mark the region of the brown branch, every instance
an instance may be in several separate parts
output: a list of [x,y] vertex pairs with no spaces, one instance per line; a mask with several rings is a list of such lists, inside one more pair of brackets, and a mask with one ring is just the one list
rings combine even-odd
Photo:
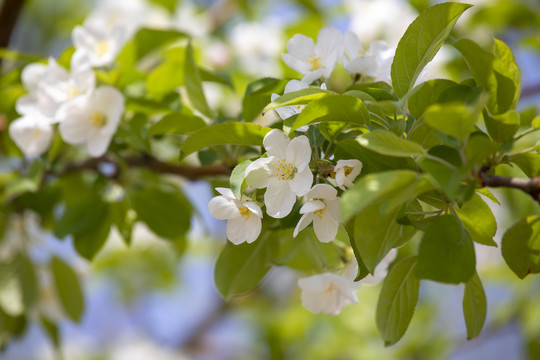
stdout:
[[[13,30],[21,12],[24,4],[26,0],[3,0],[0,10],[0,48],[7,48],[9,44]],[[0,58],[0,66],[2,60]]]
[[[178,175],[192,181],[201,179],[207,177],[224,175],[229,176],[231,173],[231,168],[224,165],[196,166],[192,166],[178,165],[162,161],[148,155],[134,156],[122,158],[122,162],[131,167],[146,168],[161,173]],[[49,174],[64,175],[84,170],[89,170],[100,171],[100,165],[109,163],[114,166],[114,174],[110,177],[117,177],[120,166],[119,161],[111,156],[105,156],[98,158],[93,158],[82,162],[69,164],[59,173],[51,172]]]
[[532,197],[536,201],[540,204],[540,177],[534,177],[530,179],[519,178],[511,177],[507,177],[495,175],[489,175],[482,172],[481,171],[480,176],[483,186],[492,187],[502,187],[518,189],[526,193]]
[[535,96],[540,94],[540,84],[534,84],[536,85],[526,86],[528,87],[523,87],[521,91],[521,98],[525,98]]

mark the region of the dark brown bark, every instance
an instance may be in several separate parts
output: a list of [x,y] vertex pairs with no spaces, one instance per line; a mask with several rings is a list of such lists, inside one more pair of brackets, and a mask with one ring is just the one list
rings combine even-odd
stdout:
[[489,175],[484,173],[480,173],[480,177],[482,181],[483,186],[492,187],[502,187],[518,189],[528,194],[536,201],[540,204],[540,177],[534,177],[530,179],[500,176],[496,175]]
[[[0,48],[7,48],[10,42],[11,36],[25,2],[25,0],[1,0],[0,15]],[[2,61],[0,57],[0,66]]]

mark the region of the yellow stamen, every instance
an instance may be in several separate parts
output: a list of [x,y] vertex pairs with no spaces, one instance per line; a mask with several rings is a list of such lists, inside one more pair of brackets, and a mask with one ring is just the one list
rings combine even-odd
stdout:
[[330,283],[329,287],[324,291],[327,292],[328,292],[328,293],[332,291],[333,289],[333,283]]
[[326,206],[322,209],[318,210],[314,212],[320,220],[321,218],[322,220],[322,217],[326,211]]
[[347,166],[345,166],[344,169],[344,173],[346,177],[350,175],[352,172],[352,168],[351,168]]
[[240,215],[244,217],[247,222],[251,216],[251,211],[245,206],[241,206],[243,207],[238,207],[239,212],[240,210]]
[[104,127],[107,122],[106,115],[101,112],[97,110],[94,110],[90,115],[89,120],[90,122],[94,127],[99,128]]
[[33,135],[32,140],[36,140],[43,134],[43,130],[38,128],[36,128]]
[[98,56],[104,56],[110,50],[111,42],[108,40],[104,40],[106,41],[102,41],[95,44],[94,49]]
[[69,83],[67,91],[67,95],[68,99],[71,99],[81,94],[81,91],[74,85]]
[[293,180],[298,170],[294,167],[292,163],[288,163],[285,159],[281,159],[276,163],[271,164],[276,168],[277,172],[276,173],[276,177],[280,180]]
[[310,70],[317,70],[321,68],[321,62],[320,64],[321,58],[322,57],[315,55],[317,54],[311,54],[310,56],[309,54],[307,61],[310,65]]

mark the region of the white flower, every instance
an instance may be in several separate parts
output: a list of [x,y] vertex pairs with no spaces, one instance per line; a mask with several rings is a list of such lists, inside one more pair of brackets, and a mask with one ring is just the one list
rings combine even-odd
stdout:
[[282,218],[289,214],[296,201],[296,196],[302,196],[309,190],[313,181],[313,176],[309,167],[311,156],[311,150],[308,138],[302,135],[291,140],[280,130],[272,129],[265,137],[263,141],[268,157],[259,159],[250,164],[246,169],[245,183],[256,188],[267,188],[264,198],[267,213],[274,218]]
[[391,65],[394,57],[395,49],[391,48],[385,41],[375,41],[371,43],[369,48],[365,52],[356,35],[351,32],[347,32],[345,36],[345,53],[342,59],[343,65],[347,72],[355,74],[361,74],[366,77],[372,78],[376,81],[390,81]]
[[181,5],[177,6],[175,13],[171,20],[171,25],[172,27],[188,34],[193,37],[201,38],[207,35],[212,30],[212,22],[208,12],[198,10],[192,0],[187,1],[182,1]]
[[351,303],[358,303],[356,292],[360,284],[339,275],[331,273],[322,273],[310,277],[298,279],[298,285],[301,290],[301,296],[302,304],[305,308],[314,313],[328,313],[334,315],[338,315],[343,307]]
[[244,242],[251,243],[255,241],[261,232],[261,219],[263,215],[260,207],[254,201],[240,200],[236,199],[230,189],[226,188],[215,188],[222,195],[212,198],[208,205],[209,210],[211,215],[216,218],[222,220],[227,220],[227,224],[226,229],[227,237],[233,244],[237,245]]
[[98,157],[104,154],[112,138],[116,131],[122,116],[124,109],[124,97],[117,89],[107,86],[103,86],[96,89],[92,95],[88,98],[81,98],[68,103],[59,111],[61,120],[59,129],[63,139],[70,144],[80,144],[85,143],[89,154],[94,157]]
[[338,231],[340,216],[340,199],[337,195],[337,190],[331,186],[326,184],[318,184],[306,193],[306,198],[310,199],[300,208],[300,213],[303,214],[294,231],[293,237],[296,237],[299,232],[305,228],[312,222],[315,233],[319,241],[327,243],[333,240],[336,236]]
[[[286,106],[275,109],[278,114],[281,118],[283,120],[300,113],[305,107],[305,105],[292,105],[290,106]],[[297,91],[308,88],[309,84],[305,82],[293,79],[288,82],[285,86],[284,90],[284,94]],[[274,101],[280,97],[280,95],[273,93],[271,96],[271,101]],[[321,89],[326,90],[327,88],[325,83],[321,84]],[[307,126],[298,129],[299,131],[303,131],[307,130]]]
[[336,166],[334,167],[335,179],[337,185],[340,189],[345,191],[347,187],[351,187],[354,185],[353,182],[360,173],[363,165],[362,162],[356,159],[349,160],[338,160]]
[[126,35],[126,31],[124,27],[115,27],[109,31],[104,28],[76,26],[72,33],[72,39],[76,50],[73,57],[88,56],[90,63],[93,67],[99,67],[111,64],[116,58],[127,39]]
[[[360,283],[364,285],[374,285],[379,283],[384,280],[388,272],[388,267],[397,256],[397,250],[393,247],[387,254],[379,263],[376,267],[373,274],[369,274],[364,278],[360,280]],[[357,263],[356,268],[357,270]]]
[[95,86],[95,75],[89,65],[87,58],[82,57],[74,58],[73,56],[71,64],[71,73],[57,63],[52,57],[47,65],[37,63],[28,65],[22,72],[22,80],[23,84],[28,91],[28,94],[19,98],[16,103],[16,111],[23,115],[39,114],[50,119],[52,122],[57,121],[56,114],[61,105],[79,96],[88,96],[93,90]]
[[303,81],[309,84],[322,76],[328,78],[331,74],[337,62],[343,53],[344,42],[343,36],[337,29],[328,27],[323,29],[319,32],[316,45],[312,39],[306,36],[299,34],[294,35],[287,43],[287,49],[288,53],[283,53],[282,58],[286,65],[300,73],[304,74]]
[[26,115],[13,121],[10,125],[9,130],[10,137],[26,156],[30,157],[39,156],[49,148],[53,134],[53,129],[48,119],[38,114],[31,115]]

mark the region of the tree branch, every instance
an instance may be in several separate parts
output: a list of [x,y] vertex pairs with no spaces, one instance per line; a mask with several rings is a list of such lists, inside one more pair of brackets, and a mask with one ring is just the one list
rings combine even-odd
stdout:
[[536,202],[540,203],[540,177],[534,177],[530,179],[519,178],[485,174],[484,172],[480,172],[480,178],[482,182],[483,186],[492,187],[504,187],[518,189],[526,193],[532,197]]
[[[24,4],[26,0],[4,0],[1,2],[0,15],[0,48],[7,48],[9,44],[14,27],[21,12]],[[2,59],[0,59],[0,64],[1,66]]]
[[525,98],[535,96],[540,94],[540,84],[537,84],[526,87],[523,87],[521,91],[521,98]]
[[[214,165],[198,167],[194,166],[177,165],[162,161],[148,155],[134,156],[122,158],[122,162],[131,167],[146,168],[161,173],[178,175],[192,181],[201,179],[206,177],[224,175],[229,176],[231,173],[231,168],[224,165]],[[119,160],[109,155],[98,158],[94,158],[81,162],[68,164],[60,173],[50,172],[50,174],[55,174],[61,176],[84,170],[89,170],[100,171],[100,166],[111,163],[114,167],[114,173],[111,177],[116,177],[120,166]]]

